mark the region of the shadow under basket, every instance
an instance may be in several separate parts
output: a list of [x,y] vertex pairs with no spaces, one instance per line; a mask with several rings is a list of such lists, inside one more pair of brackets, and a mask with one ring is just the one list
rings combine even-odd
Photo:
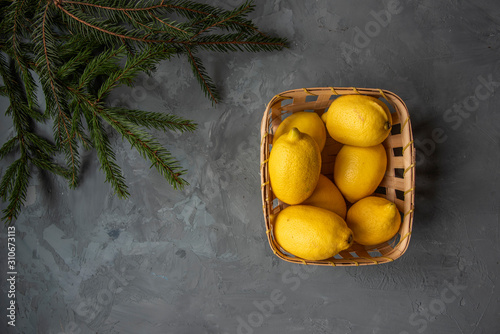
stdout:
[[[415,190],[415,151],[408,110],[402,99],[390,91],[379,89],[335,87],[321,87],[319,88],[305,88],[286,91],[274,96],[268,104],[263,116],[261,124],[260,170],[261,178],[261,191],[266,230],[269,244],[275,255],[288,262],[310,265],[345,266],[374,265],[393,261],[401,256],[405,252],[409,245],[413,219]],[[296,112],[305,111],[314,112],[321,116],[338,96],[348,94],[359,94],[373,96],[380,99],[386,103],[391,111],[393,125],[390,135],[383,143],[388,157],[387,169],[383,180],[373,195],[383,197],[395,203],[400,212],[402,221],[400,229],[396,235],[390,241],[374,246],[365,246],[355,243],[348,249],[331,258],[318,261],[304,260],[286,252],[279,246],[274,237],[271,215],[276,215],[288,205],[277,199],[272,190],[269,177],[268,161],[270,152],[272,148],[273,135],[281,122],[288,116]],[[326,143],[322,153],[322,174],[333,181],[333,168],[336,156],[342,145],[331,138],[327,133]]]

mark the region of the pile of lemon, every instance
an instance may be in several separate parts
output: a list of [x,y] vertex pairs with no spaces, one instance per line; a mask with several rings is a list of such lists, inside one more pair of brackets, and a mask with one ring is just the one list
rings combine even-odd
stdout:
[[[382,143],[389,135],[392,124],[391,114],[388,107],[380,100],[374,97],[362,95],[343,95],[333,101],[327,111],[320,117],[314,112],[297,112],[284,119],[275,132],[269,160],[269,171],[271,187],[276,197],[289,205],[276,216],[272,218],[274,236],[279,245],[286,251],[298,257],[308,260],[323,260],[329,258],[350,247],[354,241],[360,244],[370,246],[379,244],[389,240],[399,231],[401,216],[395,204],[387,199],[373,195],[385,175],[387,164],[387,155]],[[333,182],[321,173],[321,153],[325,145],[327,132],[334,139],[343,145],[337,155],[333,170]],[[346,200],[352,205],[347,209]]]

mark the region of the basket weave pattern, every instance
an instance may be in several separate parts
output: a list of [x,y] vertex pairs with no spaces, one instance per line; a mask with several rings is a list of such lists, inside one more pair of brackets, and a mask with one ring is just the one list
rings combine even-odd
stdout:
[[[270,246],[276,256],[288,262],[317,265],[344,266],[374,265],[393,261],[402,255],[408,247],[412,228],[415,190],[415,151],[408,110],[401,98],[389,91],[380,89],[332,87],[323,87],[319,88],[305,88],[286,91],[275,96],[268,104],[263,116],[261,124],[260,170],[261,178],[261,190],[266,232]],[[268,163],[269,155],[272,148],[273,135],[283,119],[290,114],[301,111],[314,111],[320,116],[325,112],[336,97],[344,94],[362,94],[384,99],[393,110],[392,114],[393,126],[391,133],[383,143],[387,153],[388,161],[386,173],[378,189],[374,195],[383,197],[395,203],[401,213],[402,221],[400,229],[394,238],[382,244],[369,247],[354,243],[350,248],[329,259],[318,261],[310,261],[299,258],[285,252],[277,243],[274,237],[271,216],[278,213],[288,205],[276,199],[270,185]],[[322,152],[322,173],[333,181],[333,168],[336,156],[342,145],[334,140],[327,134],[326,144]]]

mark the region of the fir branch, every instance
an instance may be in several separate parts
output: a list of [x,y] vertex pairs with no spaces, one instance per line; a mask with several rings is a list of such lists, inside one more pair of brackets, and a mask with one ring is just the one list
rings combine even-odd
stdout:
[[[153,5],[144,7],[137,7],[141,3],[129,2],[122,3],[120,7],[115,7],[107,6],[96,4],[89,2],[84,2],[65,0],[60,1],[60,5],[69,4],[79,6],[93,7],[107,11],[118,11],[125,12],[144,11],[148,11],[165,7],[167,6],[162,3],[157,5]],[[127,7],[128,5],[132,5],[135,4],[135,7]]]
[[3,220],[10,223],[15,217],[17,217],[26,199],[27,190],[29,185],[29,180],[30,176],[27,158],[24,154],[10,166],[5,173],[0,182],[0,197],[5,201],[7,198],[7,194],[10,193],[9,198],[9,203],[6,209],[3,210]]
[[156,15],[150,11],[148,11],[148,13],[152,18],[160,23],[165,30],[158,30],[157,32],[165,33],[170,34],[174,36],[178,36],[184,38],[192,37],[192,32],[190,32],[190,29],[185,29],[187,28],[180,26],[182,25],[177,25],[173,22],[167,22],[167,20],[161,18]]
[[88,62],[91,57],[93,51],[92,48],[85,48],[77,54],[64,62],[57,70],[54,76],[60,79],[60,80],[64,80],[70,76],[70,75],[77,74],[82,67]]
[[6,142],[4,143],[0,149],[0,159],[2,159],[18,147],[18,140],[19,140],[18,136],[14,136],[16,137],[13,137]]
[[[19,62],[13,62],[12,66],[17,75],[19,75],[21,80],[17,80],[17,82],[20,93],[26,101],[26,110],[30,117],[39,122],[42,122],[46,119],[42,112],[40,112],[38,103],[36,99],[36,93],[37,85],[33,76],[27,64],[25,58],[21,62],[21,66],[19,66]],[[21,59],[25,57],[20,56]]]
[[132,147],[136,149],[143,157],[149,159],[152,164],[162,176],[164,176],[174,189],[181,189],[189,183],[180,177],[187,172],[179,166],[177,161],[171,156],[170,152],[166,149],[147,133],[143,131],[139,128],[128,122],[118,120],[112,117],[107,110],[101,110],[100,115],[104,119],[118,132],[126,139],[128,140]]
[[0,196],[4,202],[6,201],[13,189],[18,171],[21,166],[20,165],[24,162],[20,159],[15,160],[6,170],[0,182]]
[[[0,197],[9,203],[4,212],[3,220],[10,224],[18,215],[25,200],[32,166],[44,169],[67,179],[71,188],[77,186],[80,164],[79,151],[81,147],[95,150],[106,179],[120,198],[128,197],[129,193],[110,141],[107,128],[116,131],[136,149],[176,189],[189,184],[182,177],[186,172],[168,150],[150,134],[150,130],[193,132],[197,125],[192,121],[170,114],[107,106],[107,99],[114,89],[121,85],[133,85],[138,75],[142,73],[150,75],[160,63],[176,55],[186,57],[203,92],[214,103],[220,100],[220,95],[197,53],[201,50],[220,52],[247,51],[251,52],[280,50],[286,46],[286,40],[265,35],[246,17],[254,8],[253,2],[247,1],[231,10],[187,0],[143,0],[132,2],[125,0],[104,1],[100,0],[77,1],[73,0],[22,0],[18,1],[5,1],[0,4],[0,73],[3,83],[0,87],[0,95],[9,97],[10,104],[4,113],[13,120],[14,135],[0,147],[0,159],[16,154],[14,162],[4,171],[0,183]],[[53,126],[53,141],[37,134],[33,125],[50,120]],[[45,98],[45,113],[40,113],[37,94],[39,86]],[[56,162],[55,157],[64,154],[65,166]]]
[[78,90],[84,87],[88,87],[95,78],[100,75],[113,72],[120,70],[120,68],[116,61],[121,58],[125,56],[126,48],[124,45],[116,49],[110,49],[106,50],[97,56],[90,60],[85,68],[81,74],[78,83]]
[[[253,26],[251,22],[244,19],[244,16],[253,10],[254,6],[251,1],[247,1],[239,7],[232,11],[225,12],[220,14],[216,16],[208,16],[204,22],[206,26],[201,29],[198,33],[191,38],[191,40],[208,31],[216,27],[221,28],[227,28],[233,30],[243,27],[246,29]],[[235,25],[235,22],[239,22]]]
[[64,177],[65,179],[70,180],[72,176],[72,174],[70,170],[54,162],[52,156],[46,154],[42,152],[39,152],[39,157],[34,157],[30,158],[31,163],[32,163],[39,168],[60,176]]
[[77,104],[75,103],[71,109],[73,110],[72,124],[71,135],[72,137],[76,136],[79,139],[83,146],[86,150],[90,150],[92,146],[92,144],[90,140],[86,134],[85,135],[84,128],[82,122],[82,111],[81,107]]
[[273,51],[280,50],[287,44],[283,39],[270,37],[258,34],[250,36],[246,36],[239,34],[213,34],[200,37],[196,39],[195,45],[203,49],[214,51],[223,52],[248,51],[248,52]]
[[78,184],[78,179],[80,163],[78,150],[78,146],[75,135],[74,137],[71,132],[72,127],[70,115],[69,115],[64,112],[56,114],[53,130],[55,134],[56,144],[65,155],[66,164],[68,165],[71,172],[71,177],[69,181],[69,186],[74,189]]
[[[178,163],[164,147],[157,143],[155,139],[137,126],[143,126],[147,128],[164,129],[186,131],[193,131],[197,125],[192,122],[177,116],[137,110],[131,110],[120,108],[105,108],[101,103],[78,91],[72,90],[84,111],[99,158],[107,177],[107,181],[112,184],[117,194],[121,197],[129,196],[118,167],[114,162],[114,154],[107,145],[100,145],[108,142],[107,136],[101,125],[99,117],[101,117],[129,142],[143,157],[149,159],[162,176],[176,189],[188,184],[181,176],[186,172],[179,167]],[[112,161],[108,161],[106,157],[112,157]]]
[[0,159],[17,149],[21,151],[21,157],[16,160],[5,172],[0,182],[0,196],[4,201],[8,199],[9,203],[7,207],[3,212],[3,220],[9,223],[18,215],[25,201],[26,197],[27,188],[29,184],[30,173],[29,169],[31,164],[39,165],[39,158],[41,152],[43,157],[42,163],[47,165],[51,164],[50,171],[61,175],[68,176],[67,173],[63,173],[58,165],[53,163],[50,155],[58,150],[47,141],[39,136],[33,133],[30,127],[32,120],[32,113],[25,94],[21,85],[19,84],[15,64],[15,60],[10,60],[10,66],[8,66],[3,55],[0,55],[0,73],[4,81],[6,90],[11,102],[7,110],[7,114],[11,115],[17,135],[6,142],[0,149]]
[[8,96],[11,103],[6,111],[6,115],[10,115],[12,117],[15,129],[19,133],[25,132],[26,124],[30,122],[30,109],[27,103],[25,94],[21,87],[18,76],[16,74],[13,61],[11,60],[8,64],[3,54],[0,52],[0,75],[1,75],[5,85],[5,95]]
[[114,190],[115,194],[117,194],[119,198],[126,198],[130,195],[120,168],[116,163],[116,157],[111,147],[109,138],[95,109],[85,109],[84,113],[87,120],[87,122],[97,155],[101,165],[101,168],[104,172],[106,177],[106,181],[110,183]]
[[110,75],[102,85],[97,94],[98,100],[101,100],[107,96],[111,90],[121,84],[126,84],[131,85],[133,81],[132,81],[140,72],[151,73],[159,61],[165,58],[165,48],[162,46],[154,46],[146,49],[139,54],[127,58],[124,68],[120,71],[117,71]]
[[80,34],[84,36],[88,35],[101,43],[111,45],[117,45],[122,39],[145,43],[158,43],[169,42],[166,40],[159,40],[146,38],[141,30],[128,30],[107,20],[100,20],[75,9],[64,7],[60,4],[55,5],[65,14],[64,18],[69,27],[73,28]]
[[213,104],[218,103],[220,97],[216,89],[216,87],[212,80],[208,75],[204,66],[202,62],[198,57],[194,56],[190,48],[186,47],[185,49],[188,55],[188,60],[191,66],[194,75],[197,80],[201,86],[202,90],[207,97],[211,99]]
[[57,152],[58,148],[47,140],[38,135],[31,132],[26,132],[25,137],[27,146],[27,150],[29,153],[29,158],[30,162],[40,168],[61,176],[70,181],[72,174],[70,170],[54,162],[53,157]]
[[108,114],[112,117],[135,125],[144,127],[148,129],[167,130],[186,132],[187,131],[191,132],[196,129],[196,125],[193,121],[185,119],[176,115],[136,110],[115,107],[113,108],[108,108]]
[[[248,34],[259,34],[265,36],[267,36],[255,26],[252,21],[245,18],[247,14],[254,10],[254,5],[252,1],[247,1],[238,8],[228,12],[213,6],[202,4],[198,4],[192,1],[180,1],[171,7],[179,14],[193,20],[193,25],[199,26],[201,30],[211,26],[219,28],[228,31],[236,31]],[[239,13],[239,15],[234,15],[234,13]],[[197,8],[197,10],[193,10],[193,8]],[[226,18],[229,16],[233,16],[230,18]]]
[[26,1],[14,1],[10,6],[14,7],[14,11],[13,15],[8,15],[3,18],[1,29],[6,31],[12,37],[7,41],[8,45],[5,52],[13,57],[16,63],[16,67],[22,77],[26,94],[28,105],[30,109],[37,107],[36,102],[36,85],[32,75],[29,70],[30,66],[28,65],[29,61],[22,49],[24,48],[21,42],[25,37],[23,33],[28,25],[26,18],[23,13],[29,10],[29,3]]
[[31,132],[26,132],[24,135],[25,139],[27,143],[30,147],[36,148],[37,151],[41,151],[49,155],[51,155],[55,154],[58,150],[56,146],[51,143],[47,140],[36,134]]
[[210,5],[197,3],[192,1],[176,1],[173,3],[167,3],[164,1],[155,5],[153,1],[151,5],[141,6],[142,2],[134,2],[124,1],[119,3],[117,7],[101,5],[97,3],[73,1],[67,0],[60,1],[60,5],[71,5],[89,9],[93,8],[97,10],[95,14],[100,15],[104,14],[109,15],[109,13],[118,12],[130,14],[143,12],[154,12],[163,13],[160,11],[164,10],[167,15],[174,12],[189,19],[197,20],[201,18],[207,18],[207,16],[214,16],[216,17],[224,13],[224,10]]
[[67,102],[63,94],[64,88],[56,78],[53,68],[60,64],[59,58],[57,56],[57,47],[55,37],[50,28],[51,17],[50,4],[47,4],[42,15],[39,18],[39,38],[34,38],[35,45],[34,48],[35,53],[43,89],[44,89],[46,96],[50,96],[54,99],[48,99],[46,105],[46,111],[55,118],[53,131],[54,129],[56,144],[64,152],[67,164],[71,172],[70,187],[75,188],[78,183],[78,178],[80,162],[76,139],[71,134],[71,117],[68,109]]
[[61,97],[59,96],[61,89],[55,80],[55,76],[52,70],[52,63],[56,68],[58,64],[53,60],[58,60],[55,37],[50,30],[49,4],[47,4],[42,15],[40,15],[37,29],[34,35],[35,48],[34,51],[37,56],[35,60],[37,66],[42,72],[42,77],[41,79],[47,83],[48,91],[54,99],[54,103],[53,104],[47,101],[47,110],[56,109],[61,113],[62,112],[60,103]]

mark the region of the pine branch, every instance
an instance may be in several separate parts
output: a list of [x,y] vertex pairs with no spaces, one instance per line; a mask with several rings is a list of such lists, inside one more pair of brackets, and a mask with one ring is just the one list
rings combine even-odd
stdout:
[[[193,25],[194,25],[201,29],[211,26],[229,30],[234,30],[248,33],[252,31],[254,32],[258,32],[258,30],[251,21],[244,18],[244,15],[253,10],[254,6],[251,1],[247,1],[238,8],[233,11],[225,11],[219,8],[205,4],[200,4],[189,0],[187,1],[179,1],[168,7],[172,9],[172,11],[193,21]],[[233,12],[241,12],[242,15],[228,19],[224,19],[224,17],[231,16]],[[241,11],[241,8],[247,8],[245,12]],[[219,24],[213,24],[219,21]]]
[[[82,121],[82,109],[78,104],[74,103],[71,109],[73,110],[72,124],[71,135],[72,137],[76,136],[77,138],[86,150],[91,150],[92,144],[85,132]],[[74,102],[76,101],[71,101]]]
[[82,36],[87,36],[109,46],[118,45],[123,40],[130,40],[135,42],[150,43],[156,43],[169,42],[166,40],[151,39],[144,36],[144,32],[138,29],[131,29],[127,30],[118,24],[114,23],[110,20],[104,19],[97,19],[73,7],[68,7],[58,4],[56,5],[65,15],[63,18],[70,28],[74,30]]
[[[130,110],[122,108],[106,108],[97,100],[88,95],[76,90],[70,90],[84,111],[87,121],[101,164],[107,176],[107,181],[112,184],[117,194],[121,197],[127,197],[128,193],[121,178],[121,173],[118,167],[114,162],[114,154],[109,149],[107,144],[99,146],[100,144],[109,142],[100,122],[100,117],[109,124],[131,144],[145,158],[149,159],[162,176],[176,189],[188,184],[181,176],[186,172],[178,166],[178,161],[152,137],[139,127],[152,128],[166,130],[193,131],[197,124],[177,116],[137,110]],[[105,157],[112,157],[112,161],[108,161]]]
[[53,156],[58,152],[58,148],[53,144],[46,139],[34,133],[30,132],[25,132],[25,138],[27,147],[28,155],[30,162],[42,169],[46,170],[53,173],[57,175],[63,176],[65,179],[70,180],[72,176],[71,170],[61,166],[53,161]]
[[58,148],[47,140],[36,134],[29,132],[26,133],[27,151],[29,152],[28,156],[31,163],[40,168],[46,170],[55,174],[63,177],[69,181],[73,175],[69,169],[59,165],[58,163],[54,162],[53,156],[58,152]]
[[8,198],[14,187],[15,182],[18,171],[21,166],[20,165],[24,162],[20,159],[18,159],[8,167],[5,172],[1,180],[0,185],[0,196],[4,202]]
[[0,75],[1,75],[5,85],[5,95],[9,97],[11,104],[6,111],[6,115],[10,115],[13,120],[14,126],[17,132],[22,134],[30,121],[30,109],[27,102],[26,97],[20,83],[12,59],[8,64],[3,54],[0,52]]
[[133,110],[114,107],[116,108],[108,108],[108,114],[112,117],[135,125],[144,127],[148,129],[167,130],[186,132],[187,131],[191,132],[196,129],[196,125],[194,122],[175,115],[154,112],[150,112],[139,110]]
[[72,178],[72,174],[70,170],[54,162],[52,157],[40,151],[37,157],[30,158],[31,163],[32,163],[39,168],[60,176],[68,180]]
[[104,119],[118,132],[126,139],[128,140],[132,147],[136,149],[143,157],[149,159],[153,165],[162,176],[164,176],[174,189],[181,189],[189,183],[180,177],[187,172],[179,166],[177,161],[171,156],[170,152],[166,149],[147,133],[135,126],[131,123],[113,118],[107,110],[101,110],[100,116]]
[[49,155],[51,155],[55,154],[58,150],[56,146],[52,144],[47,140],[36,134],[31,132],[26,132],[24,135],[28,146],[35,147],[37,151],[41,151]]
[[[6,209],[3,210],[3,220],[9,222],[16,217],[17,217],[26,199],[27,190],[29,185],[29,180],[30,176],[27,158],[24,154],[23,156],[14,162],[6,172],[3,177],[0,183],[0,195],[5,202],[6,198],[6,192],[10,192],[9,200],[9,204]],[[4,182],[7,183],[4,190]]]
[[63,0],[60,4],[69,4],[73,5],[86,7],[91,8],[95,8],[99,10],[103,10],[102,14],[103,13],[107,13],[109,11],[132,12],[136,12],[141,11],[145,12],[161,8],[168,7],[163,2],[159,4],[155,4],[140,6],[143,3],[139,2],[130,2],[126,1],[118,2],[118,7],[107,6],[98,4],[98,3]]
[[13,149],[18,147],[21,152],[21,157],[8,167],[0,181],[0,196],[4,202],[9,198],[9,204],[3,212],[3,221],[10,222],[19,212],[25,199],[27,188],[27,181],[29,177],[28,161],[26,151],[25,135],[27,134],[30,120],[26,97],[18,84],[16,74],[14,70],[13,61],[11,61],[9,66],[3,55],[0,52],[0,74],[4,82],[6,94],[13,103],[7,108],[6,115],[10,115],[12,118],[16,135],[4,144],[0,150],[0,157],[2,158],[13,151]]
[[245,15],[253,11],[254,7],[251,1],[247,1],[239,7],[232,11],[223,12],[216,16],[207,16],[207,18],[202,21],[205,26],[199,30],[197,34],[190,38],[193,40],[198,36],[215,28],[224,28],[230,30],[238,30],[244,33],[249,33],[249,29],[253,30],[253,26],[252,22],[245,19]]
[[285,46],[285,42],[281,39],[258,34],[256,35],[248,36],[240,34],[212,34],[197,38],[195,45],[203,49],[214,51],[223,52],[248,51],[248,52],[273,51],[280,50]]
[[213,104],[218,103],[220,97],[218,93],[215,85],[212,80],[208,75],[204,66],[202,62],[198,57],[194,56],[190,48],[186,47],[186,51],[188,55],[188,60],[191,66],[193,74],[194,74],[202,89],[206,96],[211,99]]
[[[18,1],[0,1],[0,75],[2,79],[0,94],[9,98],[10,104],[4,112],[13,120],[14,135],[0,147],[0,160],[12,154],[16,159],[4,172],[0,181],[0,197],[9,203],[3,214],[3,220],[10,224],[18,215],[26,198],[31,169],[36,166],[67,179],[71,188],[77,186],[80,164],[79,152],[81,148],[95,150],[106,179],[120,198],[130,196],[107,131],[116,131],[176,189],[189,184],[182,178],[186,171],[171,154],[149,131],[153,130],[186,132],[195,130],[197,124],[182,117],[170,114],[107,106],[107,99],[114,89],[122,85],[132,86],[140,73],[151,75],[159,64],[173,56],[186,57],[203,92],[214,104],[221,98],[214,83],[197,54],[199,50],[219,52],[249,51],[254,52],[280,50],[286,46],[286,39],[270,37],[260,31],[247,16],[254,8],[253,2],[247,1],[231,10],[187,0],[141,0],[133,2],[125,0],[106,1],[102,0],[22,0]],[[54,138],[45,138],[36,133],[34,124],[52,121]],[[45,112],[41,113],[37,93],[40,86],[45,102]],[[65,165],[57,164],[55,157],[64,156]]]
[[98,100],[104,99],[110,92],[114,88],[121,84],[126,84],[131,85],[135,77],[141,72],[150,73],[154,70],[157,63],[165,58],[165,48],[162,46],[152,46],[154,47],[149,47],[139,54],[127,58],[124,68],[111,74],[102,85],[97,94]]
[[26,93],[29,108],[37,108],[36,101],[36,85],[30,70],[29,62],[30,60],[23,51],[25,47],[22,42],[26,36],[23,32],[29,24],[23,14],[24,12],[29,11],[29,5],[28,1],[16,1],[11,4],[13,15],[2,16],[3,20],[1,27],[1,29],[12,37],[7,42],[7,46],[4,51],[16,60],[16,68],[22,77]]
[[102,123],[99,113],[103,109],[103,105],[90,95],[78,89],[69,88],[69,92],[74,102],[78,105],[79,113],[81,112],[86,121],[93,147],[95,148],[101,167],[105,174],[107,182],[111,184],[115,193],[120,198],[125,198],[129,196],[126,183],[120,168],[116,163],[116,157],[113,151],[107,134]]
[[56,77],[63,81],[72,75],[79,74],[79,70],[91,59],[92,52],[93,52],[92,48],[85,48],[77,54],[64,62],[56,71],[55,76]]
[[15,136],[3,144],[1,148],[0,149],[0,159],[2,159],[8,155],[10,153],[15,150],[18,146],[18,140],[19,140],[18,136]]
[[58,67],[61,63],[57,54],[57,50],[56,37],[50,29],[51,20],[51,16],[54,15],[50,9],[50,4],[46,4],[43,12],[38,18],[38,26],[34,33],[34,43],[35,61],[38,65],[41,83],[46,96],[51,97],[51,99],[46,99],[46,112],[55,119],[53,128],[56,144],[64,152],[67,164],[71,172],[70,187],[75,188],[78,183],[78,178],[80,163],[77,143],[75,137],[71,135],[71,117],[64,94],[64,88],[59,82],[53,69]]
[[126,198],[130,195],[120,168],[116,163],[116,157],[113,151],[107,134],[103,127],[101,120],[95,112],[86,112],[87,121],[97,154],[99,160],[101,165],[101,169],[105,172],[107,182],[111,184],[115,192],[119,198]]
[[91,59],[81,74],[78,83],[78,91],[84,87],[88,87],[95,79],[98,76],[117,71],[121,69],[116,62],[119,59],[125,56],[126,48],[124,45],[116,49],[109,49],[104,51],[96,57]]

